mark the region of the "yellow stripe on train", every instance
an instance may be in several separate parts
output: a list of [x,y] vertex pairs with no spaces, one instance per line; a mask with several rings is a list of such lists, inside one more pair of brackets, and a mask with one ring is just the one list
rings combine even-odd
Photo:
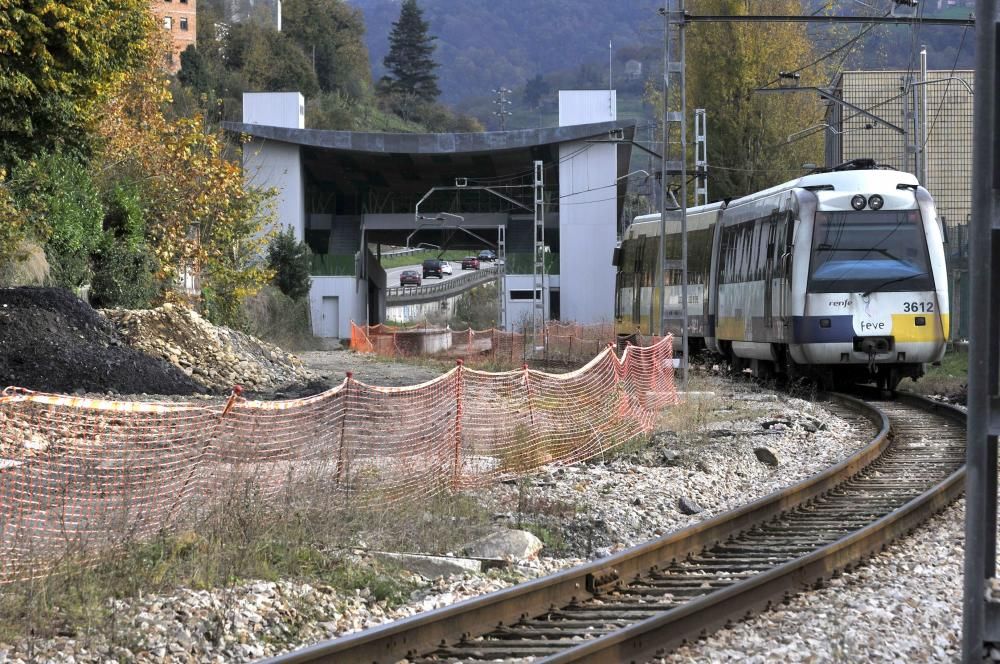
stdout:
[[[948,340],[949,326],[949,314],[908,314],[892,314],[892,334],[896,342],[939,342]],[[920,326],[916,324],[916,318],[923,318],[926,324]]]

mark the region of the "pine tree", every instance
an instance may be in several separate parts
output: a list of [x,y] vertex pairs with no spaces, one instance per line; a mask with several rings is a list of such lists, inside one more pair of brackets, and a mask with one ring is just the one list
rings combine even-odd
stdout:
[[432,43],[436,38],[428,35],[428,25],[422,16],[422,11],[418,6],[416,0],[404,0],[401,7],[400,17],[394,24],[389,38],[390,48],[383,62],[390,74],[383,79],[392,92],[411,95],[425,101],[434,101],[441,94],[437,82],[437,76],[434,72],[438,65],[431,56],[436,46]]

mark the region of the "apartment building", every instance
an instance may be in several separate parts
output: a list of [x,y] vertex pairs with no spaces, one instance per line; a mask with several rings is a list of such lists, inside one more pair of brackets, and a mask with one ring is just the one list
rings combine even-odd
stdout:
[[164,55],[164,65],[172,73],[176,73],[180,67],[180,53],[189,46],[196,43],[196,6],[197,0],[151,0],[151,8],[161,28],[169,34],[171,42],[171,46]]

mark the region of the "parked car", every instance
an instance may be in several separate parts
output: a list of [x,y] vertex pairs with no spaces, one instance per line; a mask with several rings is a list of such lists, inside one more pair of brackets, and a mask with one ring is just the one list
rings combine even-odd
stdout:
[[443,274],[452,275],[453,273],[453,269],[449,261],[441,261],[441,270]]
[[405,270],[400,275],[400,286],[410,285],[421,286],[421,276],[416,270]]
[[489,262],[494,262],[496,259],[496,255],[494,251],[487,249],[481,251],[478,256],[479,261],[482,262],[486,261]]
[[464,270],[469,269],[478,270],[480,266],[480,263],[478,258],[474,256],[468,256],[462,259],[462,269]]
[[427,278],[431,276],[435,276],[443,280],[442,267],[442,261],[438,259],[425,259],[422,264],[423,278]]

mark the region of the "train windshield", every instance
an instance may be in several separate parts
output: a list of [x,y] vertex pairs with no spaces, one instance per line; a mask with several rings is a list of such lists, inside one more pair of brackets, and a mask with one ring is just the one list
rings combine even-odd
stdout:
[[929,290],[933,289],[927,249],[919,211],[915,210],[897,211],[865,211],[817,212],[815,216],[809,287],[809,292],[865,292]]

